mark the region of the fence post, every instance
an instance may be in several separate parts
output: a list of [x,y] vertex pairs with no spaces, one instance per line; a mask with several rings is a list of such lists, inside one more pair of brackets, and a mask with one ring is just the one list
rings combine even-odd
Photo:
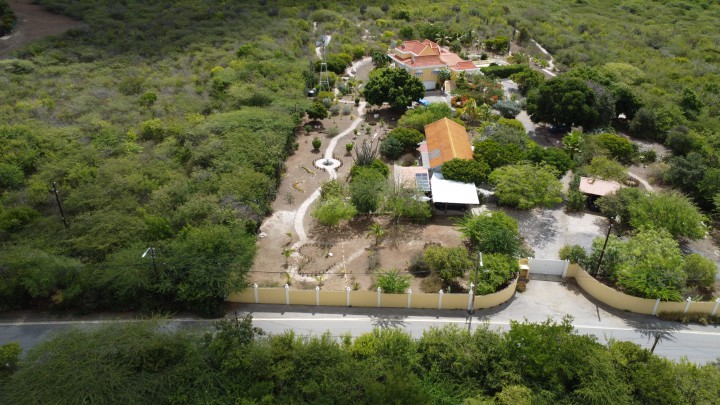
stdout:
[[657,311],[660,303],[660,300],[661,299],[657,298],[654,306],[652,311],[652,315],[657,315]]
[[319,306],[320,304],[320,287],[318,286],[316,286],[316,306]]
[[686,301],[686,305],[684,310],[684,314],[686,314],[688,311],[690,307],[692,300],[691,296],[690,298],[689,296]]
[[468,306],[467,310],[470,311],[471,311],[472,304],[474,296],[474,285],[472,282],[469,287],[468,298]]
[[443,295],[444,293],[442,289],[439,292],[439,300],[438,309],[442,309]]
[[715,305],[713,310],[711,314],[711,316],[715,316],[716,312],[717,312],[718,308],[720,305],[720,298],[717,298],[715,301]]
[[285,291],[286,305],[290,305],[289,290],[290,288],[288,284],[285,284]]
[[407,292],[407,307],[410,308],[412,308],[411,307],[412,290],[408,288]]
[[381,305],[381,287],[378,287],[377,290],[377,307],[380,307]]
[[254,294],[255,304],[257,304],[259,303],[258,296],[258,287],[257,283],[255,283],[253,284]]
[[346,304],[349,308],[350,306],[350,294],[351,290],[350,287],[346,287]]

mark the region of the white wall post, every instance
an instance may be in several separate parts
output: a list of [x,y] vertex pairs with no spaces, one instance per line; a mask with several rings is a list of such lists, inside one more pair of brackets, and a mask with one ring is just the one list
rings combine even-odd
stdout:
[[407,308],[411,308],[411,307],[412,290],[408,289],[407,292]]
[[684,309],[684,314],[688,314],[687,313],[689,310],[692,300],[691,296],[690,298],[689,296],[686,301],[686,305]]
[[442,289],[439,292],[439,298],[438,309],[442,309],[442,305],[443,297],[444,293]]
[[254,294],[255,304],[257,304],[259,303],[258,296],[258,287],[257,283],[255,283],[253,284]]
[[318,286],[316,286],[316,306],[319,306],[320,304],[320,287]]
[[351,289],[350,287],[346,287],[346,304],[349,308],[350,306],[350,301],[351,303],[350,295]]
[[660,299],[658,298],[656,301],[652,311],[652,315],[657,315],[657,311],[660,303]]
[[381,305],[381,287],[378,287],[377,290],[377,307],[380,307]]
[[474,296],[474,285],[472,282],[469,287],[468,298],[468,306],[467,310],[470,311],[471,311],[472,307],[472,304]]
[[720,305],[720,298],[717,298],[715,301],[715,305],[713,310],[711,314],[711,316],[715,316],[715,315],[717,312],[718,308]]
[[288,284],[285,284],[285,291],[286,305],[290,305],[289,291],[289,287],[290,288]]
[[562,273],[562,277],[565,278],[567,277],[567,274],[569,266],[569,260],[564,260],[563,270]]

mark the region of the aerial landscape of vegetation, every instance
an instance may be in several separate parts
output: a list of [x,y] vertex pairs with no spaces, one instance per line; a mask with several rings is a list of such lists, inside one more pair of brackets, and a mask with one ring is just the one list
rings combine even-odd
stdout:
[[[716,1],[584,0],[295,2],[280,0],[155,2],[96,0],[37,0],[36,5],[76,22],[65,32],[0,53],[0,310],[66,311],[77,314],[129,311],[223,317],[227,297],[250,286],[363,291],[492,294],[516,281],[520,258],[547,255],[577,263],[603,284],[635,297],[674,302],[715,300],[718,296],[716,239],[720,205],[720,4]],[[266,335],[247,318],[218,320],[213,333],[165,328],[165,320],[65,332],[22,354],[18,344],[0,345],[0,402],[15,403],[357,403],[716,403],[720,395],[720,361],[704,365],[666,360],[633,343],[599,340],[575,332],[570,321],[512,322],[509,331],[428,329],[420,339],[392,328],[358,336]],[[398,178],[399,171],[423,169],[423,143],[435,122],[467,133],[468,153],[433,167],[447,180],[483,189],[474,208],[429,202],[428,193]],[[528,234],[533,220],[546,211],[563,218],[587,218],[598,223],[587,240],[566,239],[555,251]],[[428,72],[398,68],[398,48],[425,39],[461,62]],[[0,36],[24,29],[11,8],[18,2],[0,0]],[[597,199],[580,190],[586,180],[616,184],[619,189]],[[720,324],[718,315],[661,314],[664,318]],[[485,254],[483,279],[471,275],[479,252]]]

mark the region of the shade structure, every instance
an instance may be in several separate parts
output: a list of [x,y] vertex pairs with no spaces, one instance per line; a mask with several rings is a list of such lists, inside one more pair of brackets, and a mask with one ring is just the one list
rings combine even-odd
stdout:
[[476,188],[473,183],[463,183],[455,181],[445,180],[440,173],[434,173],[431,179],[432,199],[434,203],[464,204],[475,205],[479,204],[479,200]]

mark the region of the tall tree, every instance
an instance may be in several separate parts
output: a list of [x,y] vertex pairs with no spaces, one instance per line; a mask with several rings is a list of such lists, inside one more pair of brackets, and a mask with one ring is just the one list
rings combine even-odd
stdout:
[[461,219],[456,223],[460,231],[474,249],[484,253],[500,253],[515,256],[519,254],[521,243],[519,234],[517,221],[513,218],[501,211],[478,215],[467,215]]
[[390,57],[386,54],[384,52],[378,51],[377,50],[372,52],[372,60],[373,66],[377,69],[386,68],[390,62]]
[[368,103],[375,105],[381,105],[385,102],[389,102],[390,106],[396,109],[405,109],[414,101],[418,101],[425,95],[425,89],[423,83],[417,78],[411,75],[403,69],[385,68],[373,70],[363,92],[363,94]]
[[587,130],[607,123],[599,122],[600,115],[598,109],[596,93],[582,80],[577,78],[565,78],[559,77],[547,81],[528,94],[527,102],[527,110],[534,123],[543,122],[558,126],[564,126],[568,127],[581,126]]
[[495,193],[500,203],[515,207],[519,209],[529,209],[539,205],[551,207],[562,202],[562,185],[557,177],[558,172],[555,168],[547,165],[518,164],[505,166],[496,169],[490,174],[489,179],[495,186]]

